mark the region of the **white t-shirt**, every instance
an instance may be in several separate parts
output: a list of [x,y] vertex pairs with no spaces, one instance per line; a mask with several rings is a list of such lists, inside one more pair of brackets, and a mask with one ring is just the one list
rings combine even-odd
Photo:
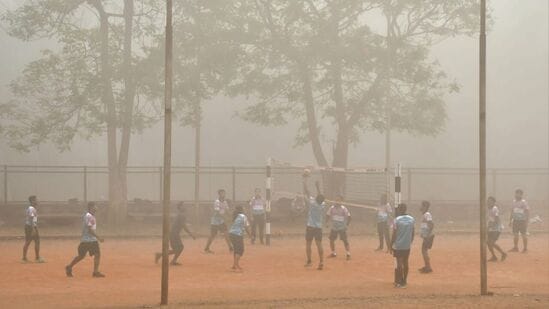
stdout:
[[26,211],[26,217],[25,224],[29,226],[33,226],[36,227],[37,225],[38,220],[37,216],[37,212],[36,208],[31,205],[31,206],[28,207]]

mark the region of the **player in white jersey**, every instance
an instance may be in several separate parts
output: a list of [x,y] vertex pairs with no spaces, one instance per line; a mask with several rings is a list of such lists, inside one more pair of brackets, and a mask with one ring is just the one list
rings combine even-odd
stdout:
[[339,238],[344,244],[346,252],[346,259],[349,260],[351,256],[350,251],[350,245],[348,241],[347,229],[351,221],[351,215],[349,211],[346,207],[342,205],[343,201],[343,196],[338,194],[334,205],[329,208],[326,214],[326,224],[331,221],[331,230],[329,238],[330,242],[330,247],[332,252],[329,257],[334,258],[337,256],[335,249],[335,242],[339,236]]
[[379,239],[379,245],[375,251],[382,251],[384,246],[384,239],[387,246],[387,251],[391,250],[390,249],[390,223],[392,220],[394,213],[392,206],[388,201],[387,193],[386,195],[385,193],[380,196],[380,200],[377,211],[377,231]]
[[418,270],[422,273],[432,273],[431,263],[428,251],[432,248],[433,243],[434,239],[434,234],[433,232],[434,228],[434,224],[432,215],[430,211],[429,212],[430,204],[428,201],[423,201],[421,206],[422,218],[420,234],[423,240],[422,247],[422,254],[424,261],[424,267]]
[[499,215],[499,209],[496,204],[496,199],[493,197],[489,197],[487,201],[488,213],[487,239],[487,246],[492,256],[488,261],[494,262],[498,260],[495,254],[494,249],[500,252],[501,256],[501,261],[504,261],[506,259],[507,255],[496,243],[502,230],[502,226]]
[[230,252],[232,252],[233,248],[231,244],[227,230],[227,226],[225,221],[227,214],[229,210],[229,205],[226,199],[226,192],[223,188],[218,191],[218,199],[214,202],[213,213],[210,222],[210,236],[207,241],[206,248],[205,246],[204,252],[213,254],[214,253],[210,248],[211,244],[218,233],[222,233],[226,243],[227,243]]
[[96,278],[102,278],[106,276],[99,271],[100,257],[100,251],[99,242],[103,242],[105,240],[98,236],[96,232],[97,224],[95,215],[97,210],[97,208],[94,202],[88,202],[88,210],[81,219],[83,220],[81,241],[78,247],[78,255],[72,260],[70,264],[65,267],[65,272],[67,277],[73,277],[72,270],[75,265],[86,257],[86,253],[94,257],[94,264],[92,276]]
[[23,253],[22,262],[27,263],[28,261],[27,256],[28,248],[34,240],[35,246],[35,261],[38,263],[43,263],[44,261],[40,255],[40,238],[38,230],[38,216],[37,212],[38,202],[36,196],[33,195],[28,198],[30,204],[26,210],[25,229],[25,241],[23,249]]
[[523,253],[527,253],[527,242],[528,244],[527,233],[528,225],[530,213],[529,205],[523,197],[523,192],[520,188],[515,191],[515,198],[513,202],[512,212],[511,212],[509,225],[512,226],[514,237],[514,247],[508,251],[513,252],[518,252],[519,232],[522,237],[523,241]]

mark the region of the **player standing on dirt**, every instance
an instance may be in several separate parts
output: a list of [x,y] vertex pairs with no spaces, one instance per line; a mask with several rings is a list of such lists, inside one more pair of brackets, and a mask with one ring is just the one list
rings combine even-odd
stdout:
[[406,213],[407,208],[405,204],[400,204],[396,210],[396,217],[394,221],[393,231],[390,249],[396,259],[396,264],[394,286],[398,288],[406,288],[407,284],[407,279],[409,268],[408,259],[409,261],[410,250],[414,237],[414,226],[415,222],[414,218]]
[[432,271],[429,254],[428,252],[432,247],[434,239],[434,232],[433,234],[434,224],[432,216],[429,210],[431,204],[427,201],[422,201],[421,211],[423,215],[422,220],[420,234],[423,240],[422,245],[422,254],[424,261],[424,267],[418,270],[422,273],[431,273]]
[[266,221],[265,200],[261,196],[261,189],[257,188],[256,187],[254,197],[250,201],[250,212],[252,215],[252,232],[251,241],[253,245],[255,243],[257,230],[259,230],[259,235],[260,243],[264,245],[265,221]]
[[493,197],[489,197],[487,201],[488,212],[487,241],[487,246],[492,256],[488,261],[493,262],[498,260],[494,252],[494,248],[501,253],[501,261],[504,261],[506,259],[507,255],[496,243],[500,235],[502,228],[502,226],[499,215],[499,209],[496,204],[496,199]]
[[28,200],[30,204],[26,210],[25,229],[25,242],[23,248],[23,253],[22,262],[27,263],[28,261],[27,256],[28,248],[33,240],[35,244],[35,261],[38,263],[44,263],[44,261],[40,255],[40,238],[38,230],[38,220],[37,209],[38,205],[37,196],[33,195],[29,196]]
[[96,232],[97,224],[95,215],[97,211],[97,208],[94,202],[88,202],[88,210],[83,217],[83,225],[81,241],[78,247],[78,256],[75,257],[70,264],[65,267],[66,275],[68,277],[73,277],[72,268],[79,262],[84,259],[87,254],[94,257],[94,264],[92,276],[96,278],[102,278],[106,276],[99,271],[100,257],[100,251],[99,242],[103,242],[105,240],[98,236]]
[[529,215],[529,205],[523,197],[523,192],[520,188],[515,191],[515,198],[513,202],[512,210],[509,224],[512,228],[514,236],[514,247],[508,251],[513,252],[519,252],[518,244],[519,238],[519,232],[522,237],[523,243],[523,248],[522,252],[525,253],[527,252],[527,234]]
[[230,253],[233,249],[230,242],[227,231],[227,226],[225,222],[225,216],[229,208],[228,202],[226,199],[226,192],[224,189],[218,190],[218,199],[215,200],[213,209],[214,211],[210,221],[211,227],[211,232],[204,250],[205,253],[215,253],[210,250],[210,246],[216,236],[218,232],[223,234],[225,240],[229,248]]
[[306,231],[306,251],[307,261],[304,267],[308,267],[312,266],[311,253],[312,255],[312,241],[314,240],[318,250],[319,260],[318,270],[323,270],[323,253],[322,240],[323,232],[322,227],[325,204],[324,202],[325,198],[321,193],[318,180],[315,184],[317,192],[316,198],[312,197],[308,189],[307,182],[310,172],[306,169],[303,175],[303,189],[305,197],[308,201],[309,208],[308,213],[308,217]]
[[392,218],[393,210],[391,205],[388,201],[387,194],[383,193],[380,197],[380,200],[377,211],[377,231],[379,239],[379,245],[376,251],[382,251],[384,247],[384,239],[387,246],[387,250],[390,251],[390,236],[389,223]]
[[339,236],[339,238],[344,244],[346,251],[346,259],[349,260],[351,256],[350,251],[350,246],[348,240],[347,229],[351,221],[351,215],[349,211],[346,207],[342,205],[343,201],[343,196],[339,194],[336,198],[335,204],[331,206],[326,214],[326,221],[327,225],[331,218],[331,230],[329,238],[330,242],[331,253],[329,257],[334,258],[338,255],[335,250],[335,242]]
[[242,206],[236,206],[233,216],[233,223],[229,231],[229,235],[233,250],[233,263],[232,270],[242,270],[239,263],[240,259],[243,255],[244,251],[244,232],[250,236],[249,223],[247,217],[244,213]]
[[[183,202],[180,202],[177,207],[178,211],[177,217],[176,217],[171,226],[170,235],[169,237],[171,250],[169,250],[168,255],[174,255],[170,264],[174,266],[182,265],[177,261],[183,251],[184,247],[181,238],[180,233],[182,229],[186,231],[194,240],[195,237],[188,227],[186,223],[184,204]],[[155,253],[155,263],[159,263],[158,262],[162,256],[162,253]]]

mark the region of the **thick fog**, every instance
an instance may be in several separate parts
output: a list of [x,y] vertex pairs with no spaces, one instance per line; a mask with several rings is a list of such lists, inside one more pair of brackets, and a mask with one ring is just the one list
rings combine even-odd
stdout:
[[[493,25],[488,35],[487,93],[488,111],[488,167],[546,167],[548,163],[548,69],[548,11],[548,2],[544,0],[514,1],[491,1]],[[476,167],[478,154],[478,36],[449,38],[432,48],[431,58],[439,60],[444,71],[461,86],[460,92],[445,96],[448,118],[442,133],[435,137],[426,137],[393,132],[392,147],[392,161],[415,167]],[[315,163],[310,145],[292,148],[297,127],[296,122],[280,127],[263,127],[243,121],[235,114],[246,106],[246,100],[219,97],[204,104],[204,117],[202,129],[202,163],[207,166],[226,165],[263,165],[268,156],[298,163]],[[77,140],[69,151],[60,153],[51,145],[44,145],[29,153],[20,153],[7,147],[3,141],[0,147],[0,164],[21,164],[106,165],[106,136],[88,141]],[[41,48],[55,48],[55,44],[46,40],[23,42],[8,36],[2,28],[0,32],[0,98],[5,100],[11,97],[6,84],[19,76],[25,64],[39,57]],[[160,165],[162,161],[162,127],[160,123],[132,137],[129,165]],[[383,134],[363,131],[360,143],[350,149],[349,166],[383,166],[385,161],[385,138]],[[192,165],[194,161],[194,134],[192,128],[175,126],[173,165]],[[2,0],[0,10],[16,7],[18,2]],[[324,141],[325,148],[330,149],[331,143]]]

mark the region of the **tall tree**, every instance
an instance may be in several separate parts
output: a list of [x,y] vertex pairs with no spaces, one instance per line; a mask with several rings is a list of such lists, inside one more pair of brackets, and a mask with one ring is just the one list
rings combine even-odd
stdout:
[[[107,153],[109,172],[109,199],[111,206],[111,218],[117,222],[125,221],[127,188],[126,173],[132,129],[141,130],[155,121],[158,115],[151,115],[149,107],[135,105],[138,86],[142,81],[143,74],[135,74],[136,63],[143,61],[133,49],[133,42],[141,42],[140,50],[146,49],[148,40],[156,31],[153,7],[154,1],[139,1],[139,14],[135,13],[135,0],[124,0],[122,9],[110,1],[92,0],[75,0],[71,1],[53,0],[28,0],[14,11],[8,12],[1,17],[11,35],[23,40],[47,38],[57,41],[60,50],[44,50],[41,58],[28,64],[21,77],[12,82],[10,86],[14,99],[1,105],[0,116],[8,120],[3,130],[11,146],[19,150],[28,151],[44,142],[51,141],[62,150],[69,149],[76,136],[89,137],[107,135]],[[121,137],[119,146],[118,141],[119,133]],[[137,18],[139,25],[133,23]]]
[[[293,118],[303,123],[296,139],[297,145],[310,143],[318,165],[347,168],[350,145],[359,141],[360,133],[366,130],[385,131],[391,122],[391,129],[419,134],[435,135],[442,130],[445,120],[444,95],[458,89],[429,54],[431,46],[438,41],[452,36],[473,33],[479,5],[473,0],[440,0],[424,1],[402,0],[381,1],[341,0],[328,1],[320,0],[258,0],[240,2],[248,11],[245,17],[248,22],[245,54],[238,65],[240,78],[229,87],[233,95],[249,95],[259,99],[243,112],[244,119],[266,125],[283,125]],[[331,194],[342,190],[342,177],[329,177]],[[333,145],[331,153],[325,151],[326,142]]]

